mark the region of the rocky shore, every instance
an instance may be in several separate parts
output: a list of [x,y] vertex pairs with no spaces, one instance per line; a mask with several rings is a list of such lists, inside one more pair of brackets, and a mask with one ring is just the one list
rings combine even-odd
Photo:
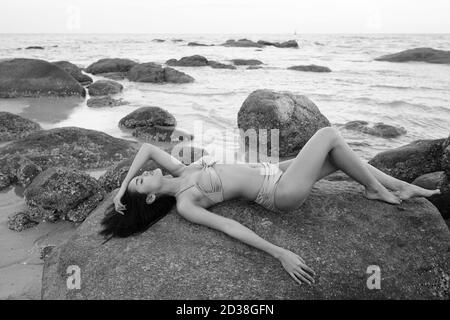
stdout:
[[[398,148],[381,152],[369,162],[374,166],[399,179],[431,189],[440,188],[442,193],[427,200],[423,198],[409,200],[399,207],[363,199],[360,186],[337,173],[316,184],[310,197],[301,208],[282,217],[274,215],[255,204],[239,200],[223,203],[213,208],[213,212],[236,219],[271,241],[301,253],[314,269],[320,270],[318,286],[298,289],[274,259],[212,230],[183,221],[174,211],[141,236],[112,240],[101,247],[98,232],[101,217],[142,142],[156,143],[169,152],[180,142],[186,143],[185,149],[177,157],[187,164],[206,154],[205,150],[189,146],[196,137],[177,128],[177,119],[162,106],[140,106],[116,123],[121,130],[128,130],[137,141],[118,139],[99,131],[73,127],[64,127],[45,130],[36,122],[8,112],[0,112],[0,141],[8,142],[0,150],[0,190],[23,187],[24,203],[20,209],[10,213],[8,224],[11,230],[21,231],[51,222],[65,220],[77,227],[75,233],[63,244],[45,253],[42,299],[124,298],[211,299],[391,298],[395,299],[430,298],[449,299],[449,254],[447,249],[450,234],[444,220],[449,224],[450,174],[450,137],[432,140],[419,140]],[[0,61],[0,98],[53,96],[61,97],[89,95],[88,106],[97,108],[118,106],[129,103],[116,96],[127,95],[122,80],[143,83],[189,85],[197,79],[173,67],[206,67],[235,70],[239,67],[258,68],[266,65],[258,59],[230,59],[231,64],[193,55],[167,61],[163,64],[120,58],[101,59],[83,69],[68,61],[49,62],[36,59],[13,59]],[[279,129],[279,150],[268,150],[284,158],[294,157],[317,130],[332,125],[312,100],[305,96],[289,92],[261,89],[250,93],[243,103],[237,115],[237,127],[244,130]],[[395,138],[407,133],[403,128],[381,123],[370,124],[362,119],[344,124],[342,129],[384,138]],[[365,267],[377,263],[385,272],[385,289],[379,292],[368,291],[365,285]],[[64,271],[67,266],[76,263],[84,270],[84,285],[82,291],[72,292],[66,291]],[[277,43],[241,39],[227,41],[222,46],[261,48],[272,46],[278,48],[299,48],[296,41]],[[413,58],[383,57],[380,61],[424,61],[434,63],[446,63],[446,53],[431,51],[412,52]],[[313,65],[297,65],[287,69],[296,71],[330,73],[329,67]],[[88,174],[91,169],[104,170],[98,178]],[[145,168],[156,168],[157,164],[150,160]]]

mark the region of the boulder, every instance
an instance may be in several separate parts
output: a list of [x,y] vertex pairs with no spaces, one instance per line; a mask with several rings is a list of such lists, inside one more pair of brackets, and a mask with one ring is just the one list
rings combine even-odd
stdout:
[[359,131],[368,134],[385,138],[394,138],[405,134],[408,132],[402,127],[396,127],[388,125],[381,123],[375,123],[372,128],[368,126],[369,122],[357,120],[348,122],[344,125],[344,128],[350,130]]
[[[315,104],[311,100],[304,96],[295,94],[288,92],[278,92],[270,90],[256,90],[249,95],[240,108],[237,119],[238,127],[246,131],[250,129],[279,129],[279,156],[295,156],[317,130],[323,127],[330,126],[328,119],[323,115]],[[271,142],[271,132],[267,132],[268,150],[270,150]]]
[[274,42],[267,41],[263,40],[259,40],[258,42],[257,40],[257,44],[259,44],[263,46],[275,46],[276,43]]
[[104,194],[96,179],[83,172],[78,170],[59,167],[47,169],[35,178],[29,187],[27,187],[24,194],[27,207],[27,213],[32,221],[55,221],[60,219],[75,222],[82,222],[103,198]]
[[208,64],[208,60],[204,57],[200,55],[194,55],[192,56],[183,57],[179,60],[173,59],[166,61],[166,64],[170,66],[194,67],[207,66]]
[[87,75],[83,74],[80,68],[74,64],[67,61],[55,61],[57,62],[53,62],[53,63],[61,68],[71,75],[76,80],[82,85],[88,85],[92,83],[93,82],[92,78]]
[[165,81],[169,83],[180,83],[178,84],[189,83],[194,82],[194,78],[184,73],[172,68],[168,67],[167,67],[165,68],[164,69],[165,77]]
[[432,196],[427,199],[436,206],[445,220],[450,219],[450,180],[448,176],[442,171],[437,172],[429,173],[416,178],[411,184],[417,185],[423,188],[431,190],[440,189],[441,194]]
[[231,47],[257,47],[259,48],[264,46],[253,41],[246,39],[241,39],[237,40],[231,39],[229,41],[228,39],[225,43],[221,44],[222,46]]
[[113,80],[123,80],[126,78],[127,72],[110,72],[106,73],[101,73],[96,75],[99,76],[107,78]]
[[185,40],[181,39],[173,39],[170,41],[175,42],[182,42]]
[[38,222],[32,220],[29,215],[25,212],[21,212],[11,215],[13,216],[8,217],[8,228],[11,230],[19,232],[32,227],[38,224]]
[[[131,157],[122,161],[108,169],[98,180],[102,189],[109,193],[113,190],[120,187],[135,157]],[[204,156],[209,154],[203,149],[183,143],[177,143],[174,145],[169,145],[161,148],[182,162],[187,165],[199,159]],[[161,169],[164,175],[171,174],[165,169],[152,160],[148,160],[139,170],[139,174],[145,171],[153,170],[157,168]]]
[[386,55],[379,57],[374,60],[378,61],[399,62],[411,62],[411,61],[432,63],[435,64],[450,64],[450,51],[437,50],[432,48],[416,48],[414,49],[406,50],[398,53]]
[[298,41],[293,40],[289,40],[284,42],[278,43],[276,43],[275,46],[279,48],[298,48],[299,46],[297,42]]
[[0,98],[34,97],[47,96],[85,96],[85,89],[73,77],[64,70],[57,66],[49,62],[42,60],[35,59],[15,58],[17,59],[3,60],[0,61]]
[[208,64],[211,68],[218,69],[228,69],[233,70],[238,69],[233,65],[225,64],[215,61],[209,61]]
[[232,59],[231,61],[236,65],[241,66],[245,65],[246,66],[251,66],[264,64],[260,61],[255,59]]
[[442,145],[443,150],[441,162],[442,171],[443,169],[447,175],[450,176],[450,135],[449,138],[444,141],[443,146]]
[[[272,243],[292,251],[303,257],[308,265],[316,271],[315,284],[298,286],[285,271],[279,261],[264,252],[244,244],[216,230],[188,222],[173,211],[142,234],[122,239],[113,239],[103,244],[104,240],[98,233],[105,208],[111,203],[114,192],[93,212],[67,241],[55,248],[45,261],[42,282],[42,299],[221,299],[225,300],[238,299],[260,300],[271,299],[293,300],[308,299],[449,299],[449,281],[450,259],[448,248],[450,233],[438,211],[430,202],[422,198],[405,201],[401,207],[368,200],[361,195],[363,187],[354,182],[331,182],[322,180],[315,185],[309,197],[299,209],[282,215],[269,212],[256,204],[241,200],[228,201],[209,208],[212,212],[238,221]],[[77,265],[82,271],[82,284],[79,290],[68,290],[66,269],[70,265]],[[366,285],[373,271],[368,271],[370,266],[378,266],[381,271],[381,290],[370,290]]]
[[37,131],[41,130],[41,127],[38,123],[8,112],[4,112],[0,111],[0,142],[14,140],[23,138]]
[[134,142],[116,138],[102,132],[74,127],[65,127],[48,130],[41,130],[32,135],[20,140],[15,141],[8,145],[0,149],[0,158],[6,157],[10,158],[17,155],[25,157],[44,170],[50,167],[57,166],[68,167],[80,169],[87,169],[104,168],[129,157],[136,152],[136,143]]
[[291,70],[307,72],[311,72],[326,73],[332,72],[330,68],[322,66],[312,64],[310,65],[305,65],[293,66],[286,69]]
[[439,139],[437,140],[417,140],[407,145],[380,153],[370,160],[369,163],[380,170],[394,177],[407,182],[410,183],[420,176],[437,171],[441,171],[442,146],[445,139]]
[[107,58],[105,59],[101,59],[94,63],[90,65],[86,68],[86,72],[93,74],[100,74],[114,72],[127,72],[138,63],[129,59],[115,58]]
[[115,94],[119,93],[123,90],[123,86],[119,83],[111,80],[98,80],[91,84],[88,88],[89,94],[92,96],[102,96],[111,94]]
[[29,50],[42,50],[45,48],[41,46],[29,46],[24,49]]
[[156,126],[144,127],[138,127],[133,131],[132,135],[142,140],[150,142],[168,142],[172,143],[176,142],[191,141],[195,137],[191,134],[184,131],[178,129],[173,126],[166,126],[154,125]]
[[175,117],[166,110],[155,106],[150,107],[142,107],[137,109],[126,116],[119,121],[119,126],[129,129],[133,129],[139,127],[149,127],[157,125],[162,126],[176,126],[176,121]]
[[99,96],[97,97],[93,97],[87,100],[87,106],[90,107],[94,108],[107,107],[113,107],[117,106],[126,105],[130,103],[122,99],[115,99],[109,96]]
[[212,45],[208,45],[196,42],[190,42],[186,45],[189,46],[214,46]]
[[163,83],[167,82],[172,83],[186,83],[193,82],[195,79],[186,74],[169,67],[163,67],[155,63],[147,63],[139,64],[131,68],[126,77],[131,81],[138,82]]
[[[19,185],[23,187],[30,185],[33,180],[43,169],[28,158],[22,155],[15,155],[13,156],[5,156],[0,159],[0,170],[2,175],[8,177],[8,180],[5,180],[3,187],[4,188],[12,184]],[[9,179],[9,184],[6,183]],[[0,190],[2,189],[0,186]]]

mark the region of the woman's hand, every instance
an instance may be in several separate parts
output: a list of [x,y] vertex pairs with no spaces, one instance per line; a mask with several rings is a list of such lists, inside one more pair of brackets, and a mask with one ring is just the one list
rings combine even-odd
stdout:
[[126,209],[125,205],[122,204],[120,200],[126,191],[121,188],[120,188],[118,192],[113,199],[113,202],[115,206],[115,210],[119,213],[123,215],[124,215],[123,209],[124,210]]
[[284,250],[282,254],[279,257],[279,259],[285,269],[288,273],[297,283],[302,284],[302,281],[309,284],[316,283],[313,277],[315,274],[315,272],[305,264],[305,262],[301,257],[294,253],[288,250]]

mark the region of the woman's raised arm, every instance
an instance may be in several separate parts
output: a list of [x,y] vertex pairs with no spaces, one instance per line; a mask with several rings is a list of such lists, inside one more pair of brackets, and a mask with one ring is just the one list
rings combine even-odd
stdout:
[[314,283],[313,275],[315,275],[314,271],[306,265],[304,260],[299,256],[288,250],[277,246],[267,241],[259,236],[251,230],[233,219],[226,218],[209,211],[188,201],[185,201],[177,203],[177,210],[183,217],[192,222],[210,227],[223,232],[230,236],[256,248],[264,251],[276,258],[280,261],[287,272],[297,283],[301,284],[301,281],[310,284]]

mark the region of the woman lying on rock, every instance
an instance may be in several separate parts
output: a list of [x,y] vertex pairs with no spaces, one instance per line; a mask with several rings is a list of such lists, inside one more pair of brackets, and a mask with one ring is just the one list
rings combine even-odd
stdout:
[[[144,144],[137,154],[114,200],[102,221],[103,228],[101,235],[112,237],[125,237],[145,230],[169,212],[176,202],[177,212],[189,221],[207,226],[221,231],[249,245],[262,250],[280,260],[281,264],[293,279],[298,282],[313,283],[315,273],[300,256],[286,249],[277,246],[263,239],[246,227],[234,220],[220,216],[207,210],[211,206],[220,202],[239,197],[253,201],[272,211],[281,213],[298,208],[305,200],[316,182],[326,176],[340,169],[365,187],[364,196],[369,199],[383,201],[390,204],[400,204],[403,200],[415,197],[427,197],[441,192],[438,190],[427,190],[394,178],[363,162],[346,143],[338,131],[330,126],[317,131],[294,159],[274,164],[265,162],[259,163],[217,164],[205,157],[187,166],[157,147],[149,144]],[[150,158],[169,171],[171,175],[163,176],[161,169],[146,172],[137,176],[138,171]]]

